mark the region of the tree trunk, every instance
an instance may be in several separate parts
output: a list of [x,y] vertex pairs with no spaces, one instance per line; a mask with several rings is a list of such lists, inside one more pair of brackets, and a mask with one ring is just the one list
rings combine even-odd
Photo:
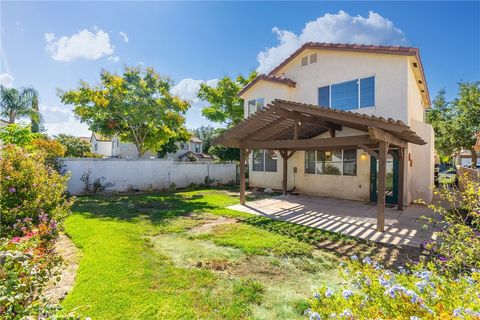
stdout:
[[471,167],[474,169],[476,169],[477,163],[477,153],[474,147],[471,147],[470,151],[471,151],[472,160],[471,163]]

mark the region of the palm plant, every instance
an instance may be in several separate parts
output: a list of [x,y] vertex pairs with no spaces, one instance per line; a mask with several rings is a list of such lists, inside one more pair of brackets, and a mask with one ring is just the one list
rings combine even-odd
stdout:
[[26,87],[18,89],[14,88],[8,88],[0,85],[0,116],[6,118],[8,122],[12,124],[19,119],[27,117],[32,121],[32,131],[36,130],[38,132],[39,124],[41,120],[41,116],[38,107],[38,93],[33,87]]

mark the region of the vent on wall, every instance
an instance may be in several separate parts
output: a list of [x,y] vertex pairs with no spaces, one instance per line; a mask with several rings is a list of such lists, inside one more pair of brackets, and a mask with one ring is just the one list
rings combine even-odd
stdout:
[[301,64],[303,66],[307,65],[308,63],[308,56],[304,56],[306,57],[302,57]]
[[311,54],[310,57],[310,63],[314,63],[317,62],[317,54],[315,53],[316,54]]
[[413,62],[413,66],[414,68],[418,68],[418,64],[415,62]]

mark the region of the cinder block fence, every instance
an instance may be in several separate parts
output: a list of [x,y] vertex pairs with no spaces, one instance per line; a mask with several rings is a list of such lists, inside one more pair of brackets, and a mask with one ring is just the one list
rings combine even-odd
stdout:
[[73,194],[81,194],[84,190],[85,183],[82,179],[83,174],[88,174],[91,183],[96,179],[101,179],[102,183],[105,187],[105,191],[109,192],[116,191],[126,191],[130,189],[135,189],[144,190],[155,189],[159,190],[171,188],[173,186],[180,188],[186,187],[191,183],[200,184],[205,182],[206,176],[213,183],[227,184],[236,181],[236,163],[230,163],[182,162],[175,162],[170,160],[152,159],[106,159],[84,158],[61,158],[65,171],[71,175],[68,185],[69,192]]

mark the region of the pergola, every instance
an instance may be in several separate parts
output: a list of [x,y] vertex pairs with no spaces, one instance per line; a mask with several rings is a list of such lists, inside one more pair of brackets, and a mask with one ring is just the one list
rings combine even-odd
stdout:
[[[379,166],[377,177],[378,181],[378,195],[384,195],[386,190],[386,161],[389,148],[393,147],[399,149],[398,209],[403,211],[403,195],[405,160],[405,149],[408,143],[423,145],[427,143],[401,121],[328,108],[312,105],[276,99],[265,107],[234,127],[226,131],[216,139],[216,143],[226,146],[240,149],[240,203],[245,205],[245,167],[248,156],[253,149],[278,150],[283,159],[283,193],[287,194],[288,159],[297,151],[347,149],[361,149],[378,160]],[[377,230],[383,232],[385,224],[385,196],[377,196]],[[365,134],[336,137],[336,132],[341,131],[344,126],[365,132]],[[330,138],[314,138],[325,132],[329,132]]]

